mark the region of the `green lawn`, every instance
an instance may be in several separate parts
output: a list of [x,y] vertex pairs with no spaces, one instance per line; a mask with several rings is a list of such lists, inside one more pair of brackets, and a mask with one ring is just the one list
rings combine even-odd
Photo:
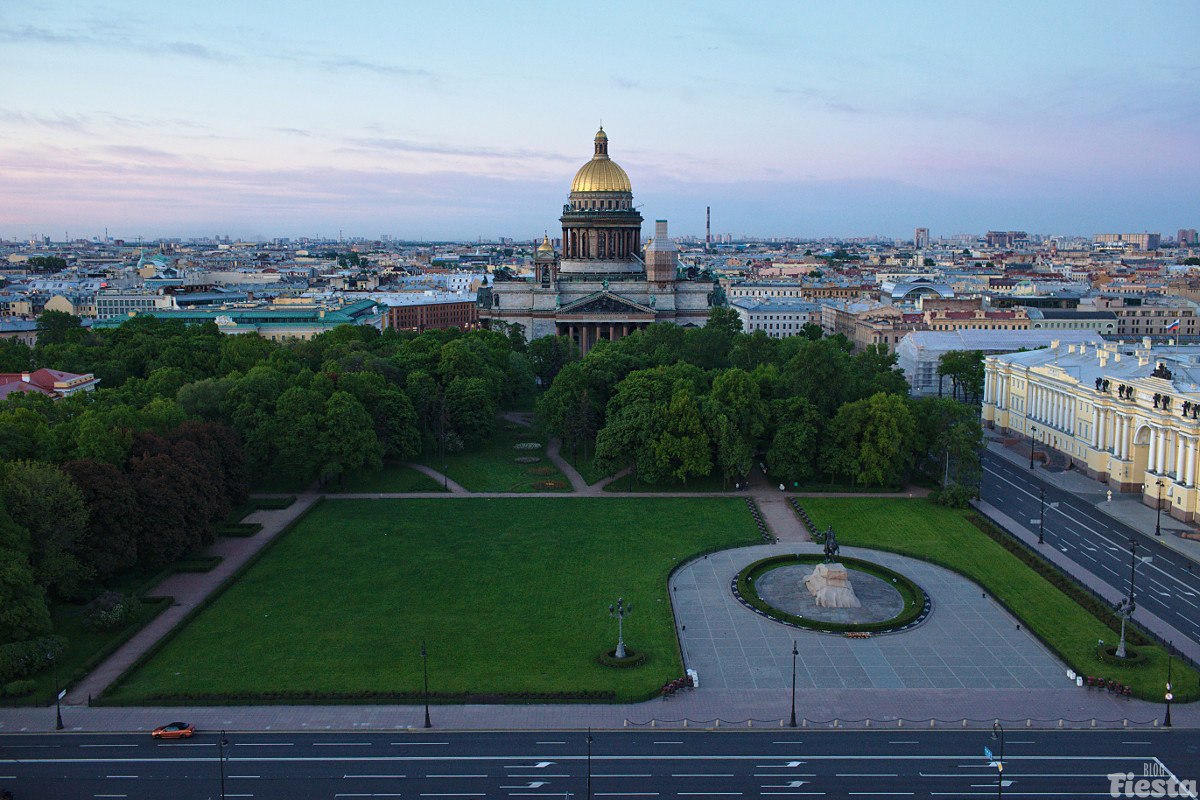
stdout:
[[596,483],[612,474],[608,471],[600,469],[595,465],[594,453],[588,452],[586,456],[584,451],[581,447],[576,461],[572,461],[571,452],[564,443],[562,455],[567,462],[572,464],[589,486]]
[[[529,695],[597,693],[596,698],[625,701],[642,698],[682,672],[667,591],[667,576],[676,563],[702,551],[758,543],[758,533],[742,500],[719,498],[515,498],[493,499],[449,498],[434,500],[325,500],[106,699],[125,703],[202,700],[201,695],[240,695],[243,700],[269,693],[329,692],[347,695],[420,691],[420,642],[428,641],[431,691],[437,694]],[[649,654],[645,666],[625,670],[603,667],[594,660],[602,650],[615,644],[616,626],[606,608],[620,596],[634,604],[625,628],[628,645]]]
[[689,492],[706,493],[713,492],[734,491],[734,485],[732,481],[725,486],[720,475],[710,475],[690,478],[684,483],[674,481],[655,484],[649,484],[636,479],[631,482],[630,477],[626,475],[607,484],[603,490],[607,492],[643,492],[647,493],[662,492]]
[[446,491],[442,484],[421,472],[401,464],[388,464],[379,470],[364,470],[347,475],[341,483],[333,482],[327,487],[327,491],[353,493],[392,493],[441,492]]
[[[491,440],[480,448],[447,455],[444,461],[435,454],[423,456],[420,462],[440,472],[444,470],[450,478],[471,492],[525,492],[570,491],[570,483],[547,457],[545,451],[547,436],[538,429],[523,426],[498,418],[495,432]],[[524,442],[537,442],[542,446],[533,450],[516,450],[513,445]],[[519,463],[514,460],[522,457],[537,457],[536,463]]]
[[[1054,646],[1067,663],[1080,674],[1111,678],[1131,686],[1139,696],[1161,700],[1166,680],[1167,654],[1161,647],[1139,647],[1150,659],[1145,666],[1132,667],[1103,664],[1095,656],[1096,641],[1116,642],[1117,634],[965,519],[965,512],[948,509],[925,500],[870,498],[857,499],[805,498],[800,501],[819,530],[833,524],[840,544],[892,551],[942,564],[966,575],[1007,604],[1029,629]],[[1176,659],[1174,665],[1175,695],[1182,701],[1197,699],[1197,673]]]

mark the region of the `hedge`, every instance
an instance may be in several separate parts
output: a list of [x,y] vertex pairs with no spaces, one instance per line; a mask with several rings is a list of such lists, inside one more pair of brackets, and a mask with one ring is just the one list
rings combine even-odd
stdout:
[[263,529],[262,523],[225,523],[218,528],[217,532],[219,536],[246,538],[254,536]]
[[814,564],[823,561],[823,556],[818,554],[806,555],[783,554],[754,562],[739,572],[734,582],[736,594],[742,601],[771,618],[797,627],[826,632],[885,632],[903,628],[919,620],[929,609],[929,598],[923,590],[904,575],[872,562],[854,558],[839,558],[840,563],[892,583],[904,599],[904,612],[891,619],[878,622],[853,624],[829,622],[790,614],[769,604],[758,595],[754,582],[761,575],[777,567],[790,564]]

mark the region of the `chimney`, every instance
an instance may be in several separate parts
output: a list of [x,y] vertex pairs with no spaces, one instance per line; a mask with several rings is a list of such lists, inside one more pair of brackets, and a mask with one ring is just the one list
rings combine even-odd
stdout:
[[1099,365],[1102,370],[1106,367],[1108,359],[1108,352],[1104,350],[1098,350],[1097,354],[1099,358]]
[[1152,342],[1151,337],[1147,336],[1142,338],[1142,345],[1144,349],[1149,350],[1152,348]]
[[1057,350],[1060,345],[1060,340],[1056,339],[1050,341],[1050,348],[1053,350]]

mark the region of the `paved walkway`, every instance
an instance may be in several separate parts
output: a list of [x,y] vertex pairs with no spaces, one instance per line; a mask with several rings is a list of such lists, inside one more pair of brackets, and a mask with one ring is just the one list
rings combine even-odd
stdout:
[[797,641],[800,652],[796,679],[798,687],[825,689],[1048,689],[1072,687],[1063,664],[1003,609],[987,598],[977,585],[951,571],[918,560],[878,551],[843,546],[842,554],[875,561],[912,579],[930,595],[933,611],[922,624],[911,630],[859,639],[798,629],[761,617],[733,597],[729,584],[743,567],[763,558],[790,553],[821,553],[819,544],[794,543],[731,549],[692,562],[675,573],[671,587],[687,667],[698,670],[702,685],[720,689],[787,689],[791,681],[791,645]]
[[806,542],[811,541],[811,537],[787,501],[787,495],[775,494],[759,495],[755,498],[763,519],[768,528],[780,543],[794,542]]
[[64,700],[67,705],[85,705],[92,695],[98,695],[157,642],[171,631],[184,617],[261,549],[317,501],[319,494],[298,494],[294,503],[286,509],[257,511],[246,517],[246,521],[262,523],[263,529],[253,537],[221,537],[203,554],[221,556],[222,561],[207,573],[177,573],[170,576],[149,592],[149,596],[168,596],[173,598],[173,603],[120,647],[82,680],[70,689]]
[[[404,462],[404,466],[408,467],[424,474],[445,486],[451,494],[469,494],[470,492],[460,484],[450,479],[445,474],[425,465],[412,462]],[[441,495],[445,493],[423,493],[428,494]],[[332,496],[344,496],[344,493],[340,493]]]

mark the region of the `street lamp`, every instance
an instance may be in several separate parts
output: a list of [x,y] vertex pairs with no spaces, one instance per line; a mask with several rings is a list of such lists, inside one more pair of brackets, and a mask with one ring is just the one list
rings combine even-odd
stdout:
[[432,727],[430,718],[427,656],[427,648],[423,639],[420,654],[422,659],[423,665],[424,695],[424,727],[428,729]]
[[1131,562],[1129,593],[1127,597],[1117,604],[1116,609],[1121,615],[1121,632],[1120,641],[1115,656],[1121,660],[1127,657],[1126,650],[1125,635],[1126,621],[1130,618],[1136,609],[1135,594],[1136,552],[1137,543],[1135,539],[1130,538]]
[[623,600],[623,598],[619,598],[616,604],[609,607],[610,617],[615,617],[618,621],[618,627],[619,633],[617,646],[613,656],[618,659],[623,659],[627,657],[626,649],[623,638],[623,621],[625,617],[629,616],[632,610],[632,604],[626,604]]
[[57,667],[57,662],[52,652],[47,652],[47,659],[50,663],[52,668],[55,695],[56,717],[56,730],[64,730],[64,725],[61,713],[61,693],[59,686]]
[[1045,485],[1043,484],[1040,490],[1040,517],[1039,522],[1038,545],[1045,544],[1044,537],[1045,503]]
[[997,793],[997,797],[1001,799],[1003,792],[1003,771],[1005,731],[1003,727],[997,719],[993,724],[992,740],[998,740],[1000,748],[999,757],[995,762],[998,773]]
[[591,800],[592,796],[591,785],[591,748],[593,739],[589,726],[587,730],[586,742],[587,746],[586,775],[586,800]]
[[796,642],[794,639],[792,652],[793,660],[792,666],[791,707],[790,727],[794,728],[797,727],[796,714],[796,672],[798,651]]
[[1155,536],[1161,537],[1161,511],[1162,489],[1164,482],[1160,479],[1156,480],[1158,490],[1156,504],[1156,521]]
[[219,747],[220,783],[220,797],[224,800],[226,796],[225,787],[225,748],[230,745],[226,736],[226,731],[222,730],[220,739],[218,743]]
[[1031,426],[1030,429],[1031,449],[1029,466],[1030,470],[1034,470],[1034,457],[1036,446],[1036,434],[1037,430],[1036,426]]
[[1168,644],[1168,673],[1166,685],[1166,692],[1164,696],[1166,708],[1164,723],[1164,727],[1171,727],[1171,703],[1173,699],[1172,682],[1173,641]]

